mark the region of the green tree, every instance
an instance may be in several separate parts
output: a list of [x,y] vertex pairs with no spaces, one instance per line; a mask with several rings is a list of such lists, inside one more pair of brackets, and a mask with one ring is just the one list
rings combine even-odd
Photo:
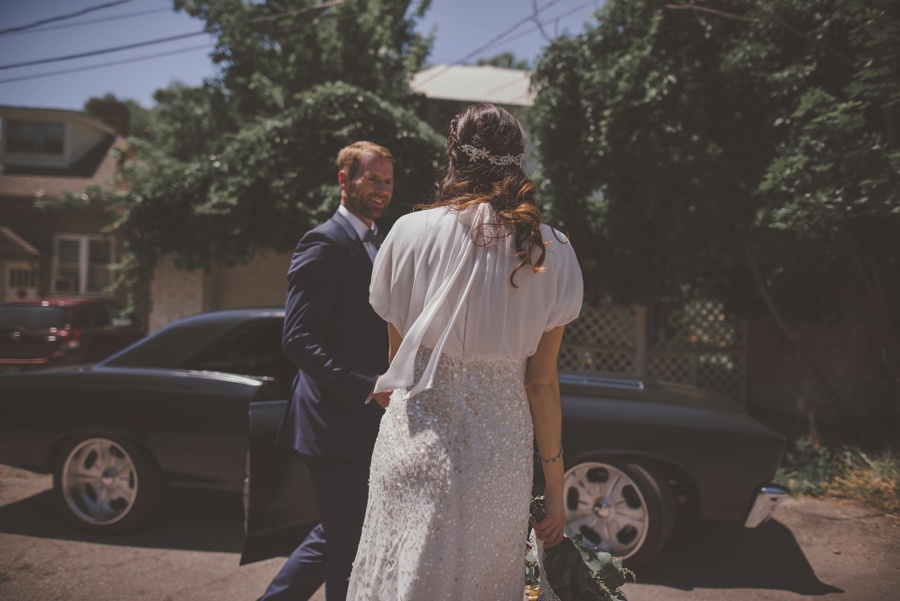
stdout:
[[234,111],[229,99],[229,94],[219,81],[213,80],[196,87],[189,86],[180,82],[175,82],[164,88],[157,90],[154,94],[155,105],[152,112],[152,122],[147,143],[140,148],[142,157],[147,160],[147,156],[161,154],[186,163],[195,157],[207,155],[220,145],[222,138],[232,136],[239,129],[241,120]]
[[219,38],[212,58],[221,67],[218,75],[193,88],[177,82],[156,92],[149,137],[129,140],[137,160],[123,164],[119,174],[125,183],[110,190],[97,187],[43,205],[98,209],[115,205],[121,209],[117,225],[125,234],[126,256],[122,272],[133,296],[151,278],[158,258],[173,253],[181,266],[201,268],[250,260],[256,252],[267,250],[289,251],[303,232],[321,222],[335,209],[338,197],[334,161],[338,149],[355,140],[366,139],[387,146],[395,156],[396,194],[387,222],[431,196],[436,167],[443,147],[443,139],[402,105],[410,75],[422,65],[432,40],[415,33],[414,26],[430,4],[430,0],[334,0],[327,2],[275,0],[175,0],[176,7],[204,20],[208,30]]
[[203,269],[215,264],[230,265],[251,259],[257,251],[290,251],[302,232],[324,221],[335,209],[339,196],[334,161],[338,150],[352,140],[367,139],[390,148],[395,157],[396,195],[384,222],[388,225],[415,205],[431,198],[444,140],[412,113],[359,88],[341,82],[321,85],[303,94],[295,105],[278,115],[244,127],[232,137],[223,139],[215,152],[186,163],[152,148],[152,143],[139,144],[139,160],[124,164],[120,175],[131,185],[125,193],[94,186],[84,194],[66,195],[62,201],[44,202],[46,208],[104,209],[114,205],[124,207],[117,224],[125,233],[126,261],[124,268],[133,294],[140,285],[150,280],[158,259],[173,252],[182,267]]
[[84,111],[95,117],[104,114],[106,109],[111,105],[123,105],[127,108],[129,117],[129,135],[137,137],[145,137],[149,135],[152,121],[152,110],[145,108],[136,101],[132,99],[121,99],[112,93],[108,93],[101,97],[91,97],[84,103]]
[[518,59],[513,52],[504,52],[488,58],[481,58],[477,60],[476,65],[481,66],[485,65],[511,69],[526,70],[530,68],[528,61],[524,59]]
[[[594,25],[581,35],[555,41],[541,58],[532,77],[537,94],[534,110],[535,135],[542,164],[542,189],[552,201],[548,214],[573,233],[596,297],[606,294],[623,303],[703,295],[720,299],[744,314],[766,307],[791,337],[791,323],[854,311],[871,318],[873,337],[881,347],[885,372],[900,386],[900,356],[897,341],[900,324],[900,158],[897,125],[900,97],[900,5],[890,0],[728,0],[712,3],[659,0],[608,0]],[[845,291],[862,290],[863,305],[847,305]]]
[[413,1],[409,0],[268,0],[257,2],[238,0],[175,0],[176,8],[203,20],[208,31],[217,35],[217,44],[212,54],[213,61],[221,67],[221,85],[229,94],[235,112],[243,118],[261,115],[268,116],[288,107],[295,95],[322,83],[340,81],[368,90],[389,101],[398,101],[406,95],[409,77],[421,68],[430,49],[432,39],[415,32],[415,25],[428,9],[432,0]]

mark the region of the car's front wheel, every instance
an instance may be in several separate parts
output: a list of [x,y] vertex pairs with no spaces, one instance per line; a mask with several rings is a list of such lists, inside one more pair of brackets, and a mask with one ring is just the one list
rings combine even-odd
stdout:
[[158,468],[152,457],[142,447],[125,438],[102,436],[81,436],[69,439],[62,445],[54,466],[54,488],[58,502],[66,518],[78,528],[100,533],[112,533],[130,530],[148,519],[159,507],[164,497],[165,484]]
[[581,535],[586,545],[624,559],[627,565],[634,567],[646,564],[659,552],[671,536],[675,523],[676,507],[674,493],[666,478],[655,466],[631,460],[615,458],[603,458],[575,464],[565,472],[564,486],[566,509],[566,534],[570,537]]

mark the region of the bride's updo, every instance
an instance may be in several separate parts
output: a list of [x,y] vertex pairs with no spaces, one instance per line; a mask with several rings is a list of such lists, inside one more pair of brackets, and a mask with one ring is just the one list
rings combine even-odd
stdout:
[[461,209],[479,203],[491,203],[504,231],[512,238],[520,261],[512,271],[510,281],[515,288],[514,277],[517,271],[526,265],[530,265],[533,271],[541,271],[545,256],[545,248],[541,233],[542,215],[534,203],[535,187],[522,170],[526,137],[523,127],[513,115],[501,107],[490,104],[476,104],[468,107],[451,121],[447,137],[447,150],[449,161],[446,175],[440,184],[436,204]]

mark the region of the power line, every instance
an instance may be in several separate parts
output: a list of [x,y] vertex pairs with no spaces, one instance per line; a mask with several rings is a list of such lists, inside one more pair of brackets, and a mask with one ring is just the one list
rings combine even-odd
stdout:
[[[536,14],[548,9],[562,1],[563,0],[552,0],[543,6],[538,8],[526,17],[517,22],[512,26],[496,36],[480,47],[458,60],[445,66],[430,77],[418,83],[420,86],[430,82],[445,74],[449,71],[450,66],[464,63],[482,52],[495,46],[499,43],[509,41],[503,39],[522,26],[535,19]],[[587,5],[582,5],[577,8],[582,8]],[[529,33],[535,29],[532,29],[527,32]]]
[[250,20],[251,23],[267,21],[274,21],[284,17],[299,15],[315,10],[319,10],[346,3],[349,0],[330,0],[322,3],[318,5],[305,7],[276,14],[258,17]]
[[[43,73],[0,80],[0,84],[37,79],[84,71],[130,63],[214,46],[214,43],[168,52],[164,52],[135,58],[109,62],[61,71]],[[108,53],[180,39],[200,35],[207,32],[202,31],[129,45],[84,53],[11,65],[0,66],[0,70],[67,60]],[[292,14],[300,14],[312,10],[321,9],[345,3],[349,0],[335,0],[330,2],[324,2],[320,5],[297,11],[288,11]],[[279,18],[289,13],[282,13],[269,17]],[[344,15],[343,19],[356,18],[352,15]],[[290,28],[285,31],[295,31],[295,28]],[[309,27],[305,24],[302,28]]]
[[0,65],[0,70],[64,61],[121,51],[183,39],[200,35],[206,35],[207,31],[199,31],[190,33],[173,36],[115,47],[92,51],[50,58],[5,65]]
[[[552,17],[542,23],[542,25],[546,25],[553,20],[558,20],[575,13],[588,6],[596,3],[592,1],[584,3],[568,11]],[[507,43],[533,33],[536,29],[536,27],[532,27],[514,36],[497,42],[484,50],[487,50],[501,44]]]
[[171,12],[172,8],[159,8],[140,11],[119,15],[77,22],[46,27],[25,31],[10,32],[6,35],[24,35],[42,33],[44,32],[87,25],[117,20],[150,14],[165,12]]
[[66,20],[92,12],[109,8],[133,1],[131,0],[113,0],[115,1],[89,7],[76,12],[40,20],[32,23],[2,30],[0,30],[0,35],[34,28],[48,23]]
[[215,44],[205,44],[203,45],[190,47],[177,50],[164,52],[138,57],[77,68],[45,73],[0,80],[0,84],[30,80],[79,72],[131,63],[178,54],[189,52],[212,47]]
[[[0,70],[4,70],[16,68],[71,60],[148,46],[206,34],[206,30],[196,32],[152,40],[126,45],[86,52],[12,64],[0,65]],[[308,7],[271,16],[250,20],[256,22],[262,20],[273,20],[293,14],[300,14],[314,10],[318,10],[345,3],[349,0],[332,0],[313,7]],[[132,0],[117,0],[120,2]]]

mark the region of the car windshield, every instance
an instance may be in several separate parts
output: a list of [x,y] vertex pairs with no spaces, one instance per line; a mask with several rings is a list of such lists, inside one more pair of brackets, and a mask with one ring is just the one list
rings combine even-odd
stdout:
[[12,328],[19,327],[27,329],[42,329],[54,327],[62,327],[66,325],[67,312],[64,307],[32,306],[0,306],[0,328]]

